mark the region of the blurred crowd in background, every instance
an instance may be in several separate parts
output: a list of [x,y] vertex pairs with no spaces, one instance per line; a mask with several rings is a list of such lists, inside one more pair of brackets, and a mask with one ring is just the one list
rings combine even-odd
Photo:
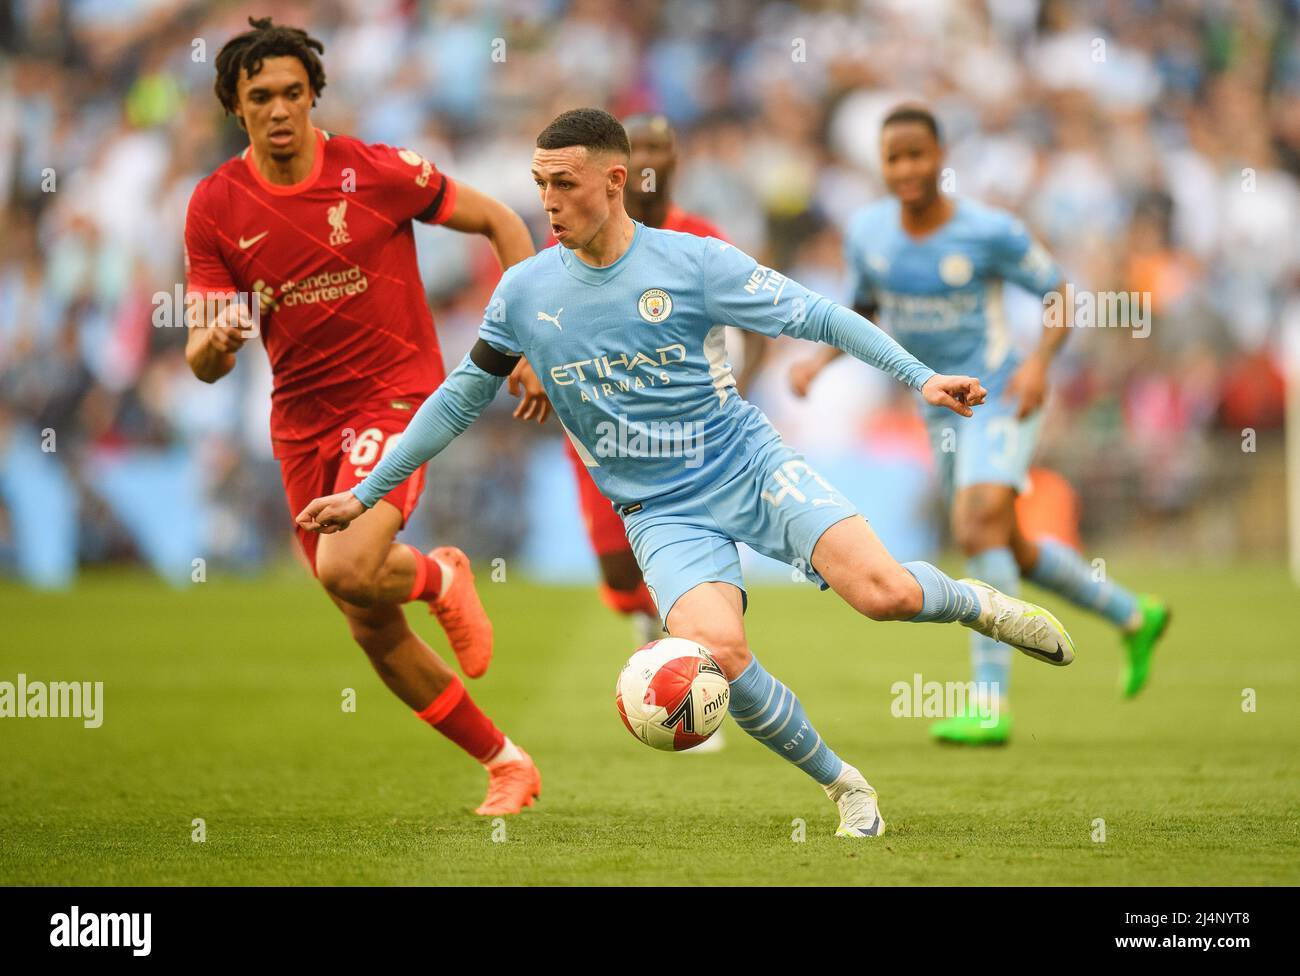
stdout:
[[[1080,289],[1149,293],[1153,319],[1146,339],[1122,329],[1076,330],[1059,360],[1038,458],[1075,484],[1088,545],[1135,544],[1186,555],[1282,554],[1283,353],[1300,329],[1300,0],[855,0],[764,3],[735,0],[337,0],[314,3],[197,3],[180,0],[0,0],[0,568],[40,585],[65,584],[82,565],[136,558],[175,580],[192,578],[195,554],[223,566],[255,568],[290,551],[291,527],[266,429],[270,380],[263,353],[251,343],[231,377],[209,387],[192,378],[183,358],[184,330],[154,325],[156,300],[182,283],[182,225],[192,187],[247,142],[212,94],[216,51],[255,14],[304,27],[324,42],[328,82],[313,116],[317,126],[419,151],[452,176],[507,201],[544,237],[528,166],[534,135],[561,109],[598,104],[618,114],[662,110],[681,133],[676,202],[713,219],[737,245],[827,296],[847,300],[840,236],[855,209],[879,197],[878,125],[885,111],[904,98],[924,98],[937,112],[949,152],[948,189],[1019,213]],[[554,421],[539,429],[511,421],[506,396],[437,463],[413,531],[463,545],[472,553],[521,557],[538,571],[580,575],[590,566]],[[856,361],[839,360],[805,401],[790,395],[786,370],[807,349],[780,339],[746,392],[875,519],[902,492],[907,502],[887,517],[916,531],[893,539],[903,550],[943,545],[927,480],[928,446],[905,391]],[[420,263],[449,366],[470,346],[498,271],[483,241],[420,225]],[[1035,342],[1042,307],[1023,294],[1008,306],[1021,343]]]

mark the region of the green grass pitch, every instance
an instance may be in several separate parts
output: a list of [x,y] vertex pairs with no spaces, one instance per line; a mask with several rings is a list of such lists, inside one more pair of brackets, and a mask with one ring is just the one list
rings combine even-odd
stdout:
[[[1054,670],[1017,655],[1014,672],[1015,736],[1010,747],[970,751],[930,744],[925,721],[890,715],[893,682],[967,678],[966,632],[956,626],[871,623],[810,586],[755,588],[747,620],[752,644],[767,668],[797,690],[823,736],[876,785],[890,831],[874,842],[836,839],[834,809],[815,785],[729,725],[726,751],[701,757],[658,754],[635,742],[618,721],[611,690],[633,644],[627,625],[602,608],[592,588],[480,582],[498,639],[492,671],[470,687],[477,700],[540,764],[545,784],[539,805],[499,827],[470,813],[485,789],[483,770],[410,715],[381,685],[324,595],[297,569],[253,581],[215,576],[180,593],[133,572],[91,575],[69,594],[40,595],[0,584],[0,680],[103,680],[105,723],[93,731],[73,719],[0,718],[0,882],[7,884],[1138,884],[1300,883],[1300,596],[1279,567],[1154,570],[1115,564],[1113,572],[1170,598],[1176,613],[1146,693],[1135,703],[1117,699],[1118,641],[1099,620],[1052,600],[1080,649],[1074,666]],[[441,649],[443,636],[422,608],[409,610],[415,627]],[[356,689],[356,713],[340,708],[345,688]],[[205,821],[206,841],[192,841],[193,819]],[[1243,711],[1243,690],[1254,689],[1256,711]]]

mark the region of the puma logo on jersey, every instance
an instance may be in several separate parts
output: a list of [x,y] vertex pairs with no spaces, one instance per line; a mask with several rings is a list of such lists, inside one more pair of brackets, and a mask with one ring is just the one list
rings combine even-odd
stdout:
[[241,236],[239,240],[239,245],[240,249],[247,249],[262,239],[269,234],[269,230],[261,233],[251,238],[245,238]]
[[558,330],[562,331],[562,327],[560,323],[559,318],[563,311],[561,307],[553,316],[541,311],[537,311],[537,318],[539,321],[543,320],[551,322]]

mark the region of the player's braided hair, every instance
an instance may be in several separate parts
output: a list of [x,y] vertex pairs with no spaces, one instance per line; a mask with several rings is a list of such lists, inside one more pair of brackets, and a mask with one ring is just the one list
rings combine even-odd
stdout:
[[265,58],[282,56],[296,57],[303,65],[313,94],[313,105],[326,84],[325,72],[319,55],[324,53],[324,45],[300,28],[273,25],[271,18],[249,18],[249,23],[253,29],[235,36],[220,49],[216,59],[216,80],[213,89],[227,114],[233,114],[238,103],[237,86],[242,71],[253,77],[260,71]]

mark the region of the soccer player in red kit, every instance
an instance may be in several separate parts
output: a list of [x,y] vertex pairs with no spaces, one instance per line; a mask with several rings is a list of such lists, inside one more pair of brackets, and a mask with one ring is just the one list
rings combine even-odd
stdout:
[[[575,474],[584,520],[592,548],[597,555],[602,573],[601,598],[611,609],[634,619],[642,644],[662,637],[662,623],[627,539],[622,521],[610,502],[600,492],[571,442],[566,439],[566,450]],[[671,186],[677,163],[676,135],[668,120],[660,114],[635,115],[624,122],[631,149],[624,200],[628,215],[647,226],[725,240],[725,236],[706,218],[687,212],[671,202]],[[515,415],[523,419],[545,420],[550,405],[543,398],[524,394]],[[526,360],[521,360],[511,378],[510,391],[519,395],[518,383],[532,375]],[[546,246],[557,243],[553,235]]]
[[[514,265],[534,252],[523,220],[502,204],[450,179],[417,153],[323,132],[312,125],[311,109],[325,86],[321,43],[300,30],[250,18],[252,29],[231,39],[217,55],[215,94],[248,134],[250,146],[199,184],[190,201],[185,230],[189,335],[185,357],[198,379],[212,383],[231,371],[243,342],[260,332],[274,375],[271,434],[292,517],[316,496],[347,489],[359,483],[395,441],[421,403],[444,380],[444,367],[418,269],[411,220],[420,220],[487,237],[503,266]],[[353,531],[326,536],[298,532],[308,560],[385,685],[419,716],[488,768],[488,795],[476,813],[493,816],[518,812],[540,793],[540,777],[530,757],[501,733],[469,696],[459,676],[408,626],[401,603],[421,599],[436,614],[466,675],[476,678],[486,670],[492,653],[492,627],[478,597],[467,557],[458,548],[440,547],[427,554],[393,540],[417,503],[425,480],[422,468],[357,521]]]

